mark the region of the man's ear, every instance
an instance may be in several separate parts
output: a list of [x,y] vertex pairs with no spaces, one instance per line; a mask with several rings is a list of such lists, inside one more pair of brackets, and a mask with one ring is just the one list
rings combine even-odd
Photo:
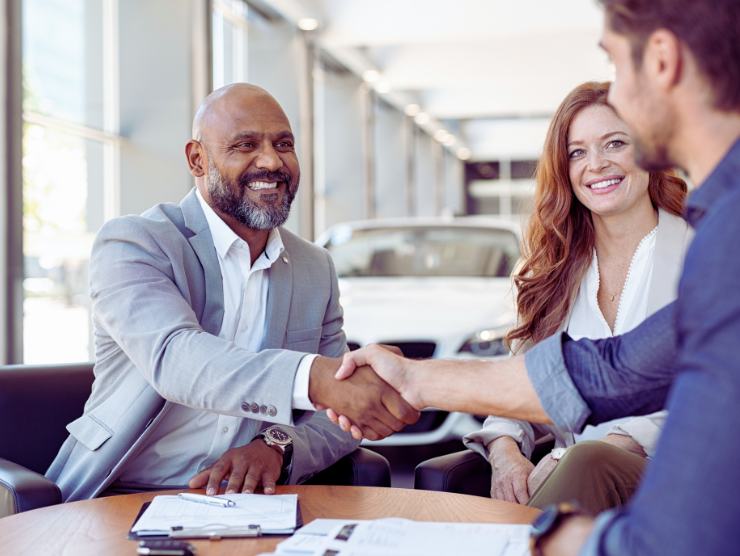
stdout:
[[680,40],[671,31],[664,29],[658,29],[649,36],[644,49],[643,62],[644,69],[650,78],[658,87],[667,92],[678,84],[681,79],[684,63],[682,46]]
[[196,178],[205,176],[207,172],[207,160],[205,150],[199,141],[192,139],[186,144],[185,151],[190,173]]

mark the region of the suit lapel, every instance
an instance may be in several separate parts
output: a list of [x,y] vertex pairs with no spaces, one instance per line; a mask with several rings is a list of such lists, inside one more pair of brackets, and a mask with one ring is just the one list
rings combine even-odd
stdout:
[[286,333],[293,290],[293,262],[285,244],[285,249],[276,262],[270,267],[268,276],[269,278],[265,334],[262,345],[262,349],[278,349],[283,347]]
[[223,283],[216,251],[207,221],[193,189],[181,203],[184,222],[187,227],[193,234],[188,240],[199,260],[204,274],[203,311],[199,317],[201,325],[206,332],[217,335],[221,329],[224,313]]

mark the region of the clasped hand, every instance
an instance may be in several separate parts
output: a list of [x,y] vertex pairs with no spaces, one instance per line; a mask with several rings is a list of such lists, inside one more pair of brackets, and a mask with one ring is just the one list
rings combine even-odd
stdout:
[[336,392],[331,400],[321,400],[316,404],[319,409],[326,409],[328,417],[346,432],[350,432],[355,439],[378,440],[402,429],[405,425],[414,423],[418,420],[423,403],[412,392],[409,379],[411,375],[408,368],[409,360],[404,358],[396,347],[372,345],[345,354],[338,369],[330,377],[330,382],[327,388]]

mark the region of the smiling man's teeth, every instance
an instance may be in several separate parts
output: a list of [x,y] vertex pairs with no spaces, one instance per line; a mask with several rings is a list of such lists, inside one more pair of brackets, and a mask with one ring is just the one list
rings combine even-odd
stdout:
[[272,182],[257,181],[248,183],[248,187],[253,190],[257,190],[274,189],[277,187],[277,182]]
[[614,178],[616,179],[611,179],[598,182],[590,185],[589,187],[592,189],[601,189],[606,188],[612,185],[615,185],[621,182],[621,179]]

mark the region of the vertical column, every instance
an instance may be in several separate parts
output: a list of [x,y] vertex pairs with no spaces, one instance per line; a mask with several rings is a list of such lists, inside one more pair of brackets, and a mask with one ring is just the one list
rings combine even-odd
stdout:
[[512,203],[511,180],[511,160],[507,158],[500,161],[500,173],[499,178],[503,184],[506,184],[505,188],[501,188],[501,191],[499,201],[499,214],[508,217],[512,215]]
[[415,178],[416,208],[415,215],[420,216],[433,216],[435,213],[435,175],[434,144],[436,143],[426,132],[418,132],[415,151],[416,155],[415,164]]
[[449,214],[463,214],[465,201],[464,184],[464,163],[451,153],[446,152],[445,157],[446,161],[445,166],[446,181],[445,198],[445,207]]
[[320,131],[315,148],[316,157],[322,182],[317,187],[322,193],[323,225],[327,227],[342,221],[363,219],[367,215],[365,192],[365,161],[363,145],[364,138],[363,109],[364,96],[361,79],[331,63],[324,62],[321,86],[321,117]]
[[434,180],[434,214],[439,215],[443,214],[445,201],[446,175],[444,170],[445,164],[444,148],[438,141],[433,141],[433,153],[435,173]]
[[368,84],[363,83],[361,90],[363,98],[363,135],[364,167],[365,178],[364,182],[365,204],[365,218],[373,220],[376,216],[375,157],[375,104],[376,100],[374,91]]
[[0,243],[0,265],[6,280],[0,294],[0,313],[3,319],[4,334],[0,334],[0,362],[5,363],[21,361],[23,350],[22,325],[23,311],[23,293],[22,194],[21,158],[22,116],[21,39],[21,0],[6,0],[0,3],[0,35],[0,74],[4,79],[0,101],[5,108],[0,115],[1,143],[4,156],[0,157],[0,169],[5,193],[0,199],[0,220],[2,239]]
[[314,142],[315,132],[314,127],[315,123],[314,76],[316,61],[316,46],[310,32],[302,32],[300,36],[301,54],[301,64],[299,95],[301,174],[302,178],[297,201],[294,211],[298,212],[299,228],[299,234],[304,238],[311,241],[315,239],[316,232],[315,219],[315,178],[314,165],[315,155]]
[[416,174],[415,170],[416,162],[416,143],[419,130],[414,124],[412,118],[408,117],[404,121],[405,164],[405,184],[404,184],[406,195],[406,216],[412,216],[416,214],[416,190],[415,186]]
[[409,146],[406,134],[409,130],[407,118],[402,112],[380,99],[375,105],[375,176],[376,190],[375,194],[376,212],[376,217],[402,217],[408,214],[407,200],[408,192],[407,164]]

